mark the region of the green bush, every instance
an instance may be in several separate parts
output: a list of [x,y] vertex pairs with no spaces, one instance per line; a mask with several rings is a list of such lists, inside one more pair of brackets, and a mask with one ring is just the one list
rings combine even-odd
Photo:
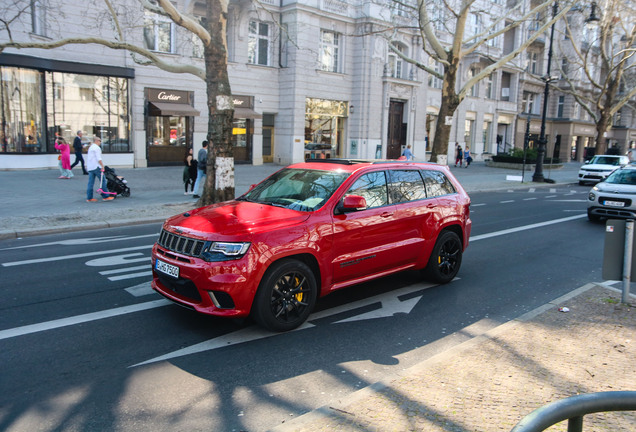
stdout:
[[[506,154],[501,154],[491,157],[494,162],[516,163],[521,164],[523,163],[523,149],[519,148],[513,148]],[[537,150],[533,148],[529,148],[526,152],[526,164],[532,164],[536,163],[537,155]],[[560,163],[560,161],[557,157],[553,161],[551,158],[545,157],[544,159],[544,163]]]

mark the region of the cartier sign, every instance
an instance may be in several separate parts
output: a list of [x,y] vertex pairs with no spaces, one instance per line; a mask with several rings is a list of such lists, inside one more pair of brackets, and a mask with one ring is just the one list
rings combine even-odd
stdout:
[[184,91],[161,89],[148,89],[148,101],[153,102],[179,103],[186,104],[190,104],[189,97],[189,92]]

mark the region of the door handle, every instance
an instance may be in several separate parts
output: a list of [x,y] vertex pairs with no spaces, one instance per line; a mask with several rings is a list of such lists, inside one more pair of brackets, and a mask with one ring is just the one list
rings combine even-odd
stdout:
[[430,209],[436,208],[438,206],[435,204],[428,204],[426,207]]
[[392,217],[394,213],[392,212],[385,212],[380,215],[383,219],[384,218]]

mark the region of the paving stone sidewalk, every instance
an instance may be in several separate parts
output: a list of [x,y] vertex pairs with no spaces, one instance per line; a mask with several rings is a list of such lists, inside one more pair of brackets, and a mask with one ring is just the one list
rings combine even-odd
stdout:
[[[622,293],[589,283],[570,295],[557,299],[546,307],[503,325],[407,370],[399,378],[364,389],[332,406],[322,408],[274,429],[276,432],[353,431],[414,431],[441,432],[510,431],[524,416],[547,403],[582,393],[624,390],[636,391],[636,308],[620,303]],[[584,417],[584,431],[636,431],[636,412],[595,413]],[[551,431],[565,431],[567,427],[565,422],[547,429]],[[570,312],[560,312],[558,307],[567,307]]]

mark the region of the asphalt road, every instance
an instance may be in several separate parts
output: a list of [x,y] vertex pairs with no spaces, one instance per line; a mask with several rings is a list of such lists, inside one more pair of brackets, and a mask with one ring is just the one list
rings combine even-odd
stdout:
[[587,222],[585,198],[590,187],[558,186],[472,194],[473,234],[457,280],[445,286],[433,286],[421,280],[417,272],[408,272],[344,290],[322,299],[306,325],[299,330],[279,335],[263,332],[248,320],[239,322],[198,315],[170,303],[148,290],[150,248],[159,230],[158,224],[101,230],[97,239],[94,232],[82,232],[0,241],[0,261],[4,295],[0,307],[0,389],[0,431],[171,430],[264,431],[388,377],[527,312],[590,281],[600,281],[604,227]]

